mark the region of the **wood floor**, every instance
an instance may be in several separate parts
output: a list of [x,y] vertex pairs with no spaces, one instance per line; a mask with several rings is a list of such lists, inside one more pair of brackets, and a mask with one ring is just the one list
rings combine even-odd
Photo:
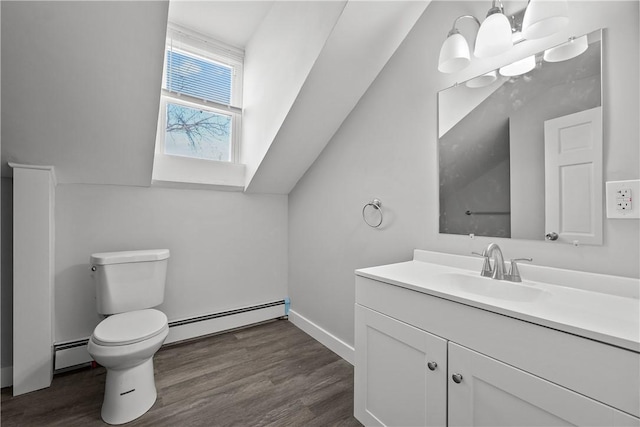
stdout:
[[[126,426],[361,426],[353,416],[353,367],[345,361],[285,320],[278,320],[253,327],[176,345],[163,347],[154,358],[158,399],[150,411]],[[56,375],[50,388],[12,398],[10,387],[2,390],[0,421],[3,427],[18,426],[104,426],[100,414],[106,370],[100,367]]]

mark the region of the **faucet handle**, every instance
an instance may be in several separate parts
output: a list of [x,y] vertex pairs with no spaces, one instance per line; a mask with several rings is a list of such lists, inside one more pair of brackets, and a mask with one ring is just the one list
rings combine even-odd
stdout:
[[476,252],[472,252],[473,255],[479,256],[484,258],[484,261],[481,273],[481,276],[486,277],[492,277],[493,271],[491,267],[490,261],[486,250],[482,250],[484,251],[481,253]]
[[510,262],[511,263],[510,270],[506,278],[508,280],[514,282],[522,282],[522,280],[517,264],[517,262],[524,261],[530,262],[534,260],[531,258],[517,258],[515,259],[511,259]]

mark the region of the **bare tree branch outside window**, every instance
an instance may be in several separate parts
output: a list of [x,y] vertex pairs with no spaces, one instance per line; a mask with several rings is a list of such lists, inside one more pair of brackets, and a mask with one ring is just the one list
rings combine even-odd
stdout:
[[[217,113],[204,106],[200,107],[196,105],[187,106],[182,104],[168,102],[166,112],[165,145],[165,153],[169,154],[213,160],[231,161],[232,116],[224,113]],[[167,53],[166,89],[178,95],[183,94],[206,101],[212,101],[229,106],[231,98],[233,68],[227,65],[171,49]]]
[[[221,114],[175,104],[167,103],[167,112],[165,150],[168,154],[185,155],[213,160],[229,160],[229,145],[231,133],[231,117]],[[167,151],[175,151],[170,153]]]

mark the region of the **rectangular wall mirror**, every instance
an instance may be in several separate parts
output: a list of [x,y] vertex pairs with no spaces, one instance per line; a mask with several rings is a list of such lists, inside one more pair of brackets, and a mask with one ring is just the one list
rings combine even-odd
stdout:
[[589,244],[602,244],[602,61],[602,29],[559,46],[550,48],[527,59],[533,69],[522,74],[514,69],[527,63],[522,60],[444,90],[438,93],[439,220],[440,233],[543,240],[547,234],[559,236],[558,242]]

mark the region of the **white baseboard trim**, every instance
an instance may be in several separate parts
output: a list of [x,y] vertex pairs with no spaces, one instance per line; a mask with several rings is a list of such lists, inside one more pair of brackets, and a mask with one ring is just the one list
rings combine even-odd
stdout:
[[354,365],[355,357],[355,352],[354,347],[346,343],[334,335],[293,310],[289,310],[289,319],[293,324],[325,346],[352,365]]
[[8,367],[4,367],[0,369],[0,388],[4,388],[7,387],[12,386],[13,382],[13,368],[14,367],[10,366]]

